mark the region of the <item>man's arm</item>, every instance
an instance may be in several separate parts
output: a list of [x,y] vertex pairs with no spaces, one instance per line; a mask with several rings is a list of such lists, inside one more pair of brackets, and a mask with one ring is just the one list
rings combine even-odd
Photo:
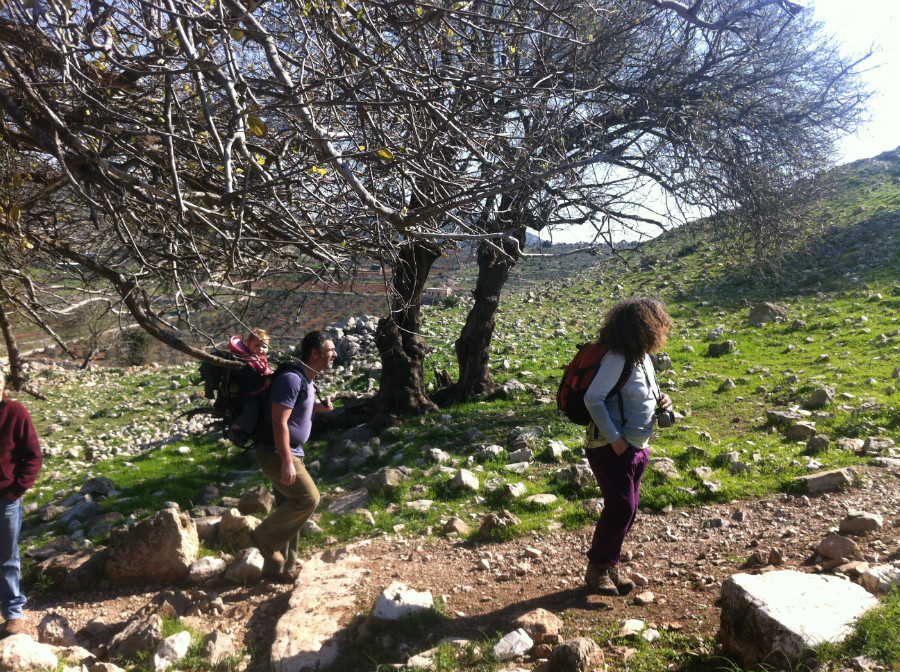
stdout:
[[272,403],[272,419],[273,437],[278,454],[281,459],[281,482],[285,485],[292,485],[296,478],[296,471],[293,462],[293,456],[291,452],[288,422],[292,409],[279,403]]
[[13,438],[14,446],[12,456],[14,475],[14,480],[7,490],[6,497],[13,501],[20,498],[28,489],[32,487],[41,469],[42,463],[42,457],[35,429],[27,412],[23,407],[22,416],[16,424]]

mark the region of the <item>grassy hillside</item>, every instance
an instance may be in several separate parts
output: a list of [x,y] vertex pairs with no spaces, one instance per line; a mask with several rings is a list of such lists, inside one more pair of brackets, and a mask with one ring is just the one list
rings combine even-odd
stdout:
[[[559,417],[552,399],[563,367],[580,343],[595,336],[602,313],[621,297],[652,294],[665,300],[676,323],[667,348],[673,367],[659,378],[684,418],[653,440],[653,458],[669,458],[681,477],[647,474],[641,504],[655,510],[792,490],[795,476],[869,460],[839,446],[838,439],[877,436],[900,440],[900,411],[897,404],[900,351],[900,154],[892,152],[833,171],[825,235],[810,240],[806,252],[789,257],[776,277],[720,256],[702,230],[672,232],[615,259],[603,259],[576,275],[570,267],[549,268],[550,261],[521,265],[515,290],[502,300],[491,360],[496,380],[518,379],[528,390],[512,399],[475,400],[430,417],[412,419],[373,441],[374,454],[348,473],[325,470],[328,436],[312,443],[310,461],[321,460],[318,482],[326,498],[354,487],[354,477],[387,466],[407,465],[411,478],[394,495],[377,497],[370,503],[374,526],[357,516],[320,513],[318,523],[325,532],[303,539],[309,548],[324,545],[327,536],[341,540],[394,532],[398,523],[406,536],[426,535],[451,514],[474,520],[490,510],[510,509],[524,521],[515,534],[561,526],[572,530],[591,522],[581,503],[600,494],[594,486],[578,489],[556,477],[559,469],[579,462],[582,430]],[[138,518],[170,499],[189,510],[200,487],[213,482],[225,499],[262,480],[250,458],[173,416],[197,405],[195,365],[75,373],[47,367],[36,374],[48,397],[46,402],[27,400],[49,455],[30,508],[64,500],[90,475],[112,477],[122,496],[103,501],[104,510]],[[450,488],[451,475],[427,458],[429,447],[450,453],[448,466],[473,468],[482,484],[497,478],[524,484],[528,494],[558,494],[558,503],[547,507],[483,491],[480,498]],[[766,418],[766,410],[803,409],[814,389],[832,387],[837,395],[832,404],[807,416],[830,441],[828,449],[811,451],[804,441],[791,441]],[[425,364],[429,375],[443,368],[456,375],[452,344],[465,317],[465,306],[426,308],[424,332],[432,349]],[[521,476],[506,470],[511,431],[517,428],[538,429],[535,463]],[[747,323],[750,304],[764,299],[785,307],[787,320],[755,328]],[[70,529],[30,515],[28,543],[37,546]],[[720,357],[708,355],[709,334],[715,330],[737,344],[737,351]],[[572,449],[560,464],[551,459],[548,443],[559,440]],[[474,457],[481,445],[499,444],[506,452],[487,460]],[[437,504],[426,514],[402,506],[412,499],[432,499]],[[746,469],[733,469],[715,456],[736,451]],[[714,492],[691,470],[709,466],[709,480],[722,486]],[[325,392],[335,392],[361,381],[337,380]],[[84,532],[93,543],[103,543],[106,535]],[[482,438],[470,438],[473,427]]]

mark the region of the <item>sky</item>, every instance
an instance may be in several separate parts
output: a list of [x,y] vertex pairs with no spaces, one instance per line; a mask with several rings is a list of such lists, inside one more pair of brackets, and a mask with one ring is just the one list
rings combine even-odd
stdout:
[[[869,119],[856,134],[846,136],[839,145],[839,155],[835,157],[838,164],[871,157],[900,146],[900,3],[896,0],[805,0],[806,11],[812,11],[815,17],[825,23],[825,32],[834,36],[842,44],[846,55],[859,55],[874,47],[876,51],[865,66],[864,81],[875,94],[869,104]],[[589,224],[552,233],[554,242],[573,242],[590,240],[594,233]]]

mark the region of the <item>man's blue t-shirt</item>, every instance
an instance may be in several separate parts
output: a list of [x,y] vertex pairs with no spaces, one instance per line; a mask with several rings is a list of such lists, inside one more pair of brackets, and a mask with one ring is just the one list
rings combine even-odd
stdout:
[[[277,403],[292,409],[288,419],[291,453],[300,457],[304,456],[303,444],[308,440],[311,429],[313,408],[315,397],[315,387],[302,374],[288,371],[278,376],[273,383],[267,410],[271,417],[272,404]],[[266,447],[272,452],[278,452],[273,444]]]

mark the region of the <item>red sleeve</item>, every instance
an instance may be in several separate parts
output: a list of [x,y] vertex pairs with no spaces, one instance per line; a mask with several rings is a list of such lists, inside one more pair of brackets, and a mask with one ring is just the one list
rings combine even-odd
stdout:
[[14,428],[14,445],[12,457],[14,468],[14,481],[8,488],[7,493],[16,497],[21,497],[34,483],[41,469],[42,463],[42,457],[35,429],[30,417],[24,407],[20,407],[21,411]]

